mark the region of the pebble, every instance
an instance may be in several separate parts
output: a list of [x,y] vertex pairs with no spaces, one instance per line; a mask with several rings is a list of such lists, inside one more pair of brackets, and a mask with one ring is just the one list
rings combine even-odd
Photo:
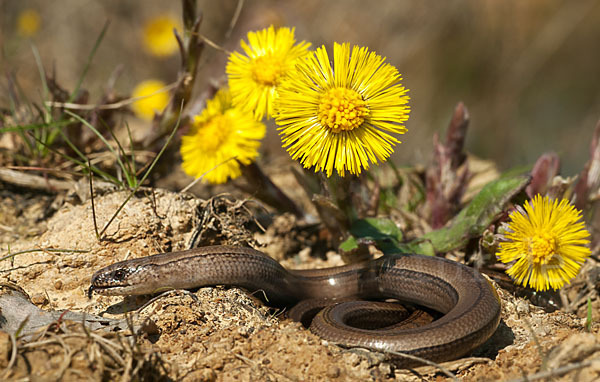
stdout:
[[207,382],[211,382],[216,381],[217,377],[215,371],[209,368],[204,368],[206,369],[196,370],[186,375],[182,380],[186,382],[190,381]]
[[530,312],[530,307],[528,302],[524,300],[520,300],[517,302],[516,309],[517,313],[520,314],[529,314]]
[[339,367],[334,365],[331,365],[327,368],[326,373],[327,377],[330,378],[337,378],[339,377],[341,372]]
[[48,300],[45,294],[39,293],[35,293],[31,298],[31,300],[34,304],[39,305],[43,305],[47,303],[48,301]]
[[388,363],[383,363],[379,364],[378,368],[382,376],[383,375],[391,375],[392,373],[392,369],[390,364]]

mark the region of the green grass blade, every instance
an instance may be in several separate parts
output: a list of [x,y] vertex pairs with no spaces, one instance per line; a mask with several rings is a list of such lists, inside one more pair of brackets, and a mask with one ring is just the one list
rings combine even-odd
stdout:
[[91,52],[90,53],[87,60],[82,73],[75,88],[71,94],[67,102],[71,102],[74,100],[80,89],[84,79],[88,71],[91,66],[92,61],[104,37],[110,23],[109,21],[106,21],[104,25],[100,34],[96,40]]
[[[84,160],[82,161],[78,160],[68,155],[58,151],[48,146],[46,146],[48,150],[62,157],[66,160],[72,162],[89,171],[92,171],[100,176],[105,180],[122,187],[125,186],[118,179],[107,173],[95,167],[88,167],[87,164],[88,159],[84,154],[79,151],[61,131],[61,135],[65,138],[65,142]],[[34,138],[37,142],[43,145],[45,144],[40,141],[35,137]]]
[[585,326],[587,332],[591,332],[592,330],[592,325],[593,321],[592,316],[592,305],[590,297],[588,297],[587,300],[587,314]]
[[100,237],[101,237],[119,213],[133,196],[139,188],[147,178],[162,155],[170,143],[175,134],[179,127],[181,119],[181,112],[183,108],[183,104],[182,102],[180,111],[179,116],[175,125],[166,142],[161,149],[147,170],[142,178],[136,186],[130,193],[126,199],[119,207],[104,227],[100,233]]
[[[32,44],[31,46],[35,61],[38,68],[39,73],[42,84],[42,91],[43,89],[42,97],[42,101],[46,101],[48,97],[49,93],[49,89],[47,83],[46,76],[42,61],[36,46]],[[46,106],[46,102],[43,102],[45,109],[46,113],[50,112],[49,106]]]
[[123,158],[125,162],[118,162],[123,164],[121,168],[126,178],[128,186],[131,188],[135,187],[137,185],[137,181],[135,171],[132,171],[131,165],[127,155],[126,154],[124,149],[111,128],[105,122],[103,119],[99,119],[100,123],[108,130],[111,136],[117,144],[119,152],[119,158]]
[[17,132],[22,132],[39,129],[50,128],[58,128],[66,126],[72,123],[72,121],[62,120],[64,121],[53,121],[48,123],[28,124],[27,125],[11,126],[0,128],[0,133]]
[[0,258],[0,262],[9,259],[11,259],[18,255],[29,253],[41,252],[60,253],[64,252],[69,253],[88,253],[91,251],[87,250],[67,249],[45,248],[38,248],[32,249],[24,250],[12,253],[9,253]]
[[132,172],[136,175],[136,181],[137,179],[137,172],[135,162],[135,151],[134,142],[129,124],[126,121],[125,124],[127,131],[130,143],[131,157],[129,160],[131,164],[131,168]]
[[[98,137],[106,146],[109,150],[115,157],[119,165],[124,172],[128,171],[125,166],[121,160],[120,156],[104,137],[97,129],[82,117],[68,110],[65,110],[65,113],[71,116],[76,119],[84,125],[92,130]],[[121,183],[123,182],[118,182]]]

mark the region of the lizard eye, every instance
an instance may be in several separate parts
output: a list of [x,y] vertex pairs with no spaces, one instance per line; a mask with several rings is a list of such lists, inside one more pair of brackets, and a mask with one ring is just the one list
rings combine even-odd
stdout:
[[120,281],[124,279],[127,273],[124,270],[120,269],[115,271],[114,270],[113,277],[115,280]]

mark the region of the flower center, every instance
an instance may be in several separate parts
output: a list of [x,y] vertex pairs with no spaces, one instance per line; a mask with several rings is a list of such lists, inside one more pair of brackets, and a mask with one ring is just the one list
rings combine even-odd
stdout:
[[365,102],[360,95],[354,90],[341,87],[337,87],[329,90],[321,96],[319,103],[318,117],[321,124],[330,128],[335,133],[339,133],[345,130],[350,131],[360,126],[369,112]]
[[200,128],[197,135],[199,146],[203,152],[214,153],[220,149],[227,140],[231,132],[230,129],[231,123],[226,115],[217,115],[212,118],[201,127]]
[[528,249],[529,253],[532,257],[534,262],[538,264],[546,264],[549,262],[556,251],[557,247],[555,238],[547,232],[543,232],[537,234],[529,239],[528,245]]
[[267,86],[272,86],[276,85],[279,78],[281,74],[282,70],[281,60],[271,54],[266,54],[268,55],[261,56],[257,58],[253,61],[252,76],[255,81],[259,83],[263,84]]

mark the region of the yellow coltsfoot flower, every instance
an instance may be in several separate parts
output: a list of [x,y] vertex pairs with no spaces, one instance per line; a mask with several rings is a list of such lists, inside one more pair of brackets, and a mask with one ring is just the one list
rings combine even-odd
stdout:
[[23,10],[18,16],[17,21],[17,31],[19,35],[26,37],[32,37],[38,33],[41,23],[41,17],[38,11],[32,8]]
[[507,274],[520,284],[531,287],[538,291],[544,291],[550,289],[559,289],[575,277],[584,261],[590,254],[590,249],[586,247],[590,235],[581,220],[581,212],[573,207],[566,199],[559,201],[536,195],[531,203],[526,201],[524,208],[519,207],[509,215],[511,220],[507,227],[507,232],[503,234],[505,241],[500,243],[500,250],[497,254],[498,259],[504,263],[513,263],[511,267],[507,270]]
[[260,141],[266,133],[266,128],[264,124],[255,120],[251,113],[232,106],[231,93],[227,90],[223,89],[218,91],[214,98],[208,101],[206,107],[202,113],[194,118],[190,131],[182,137],[182,142],[180,151],[183,161],[182,166],[186,174],[195,178],[199,177],[206,173],[204,180],[214,184],[224,183],[229,179],[235,179],[241,174],[240,163],[249,164],[257,158]]
[[282,80],[293,67],[297,59],[307,54],[310,43],[303,41],[295,45],[294,28],[275,28],[271,25],[269,28],[247,34],[248,43],[242,40],[240,44],[245,54],[234,52],[230,55],[226,69],[229,87],[233,98],[233,104],[241,109],[252,112],[257,120],[261,120],[265,116],[269,119],[273,114],[273,102],[277,94],[277,87]]
[[181,22],[176,17],[170,16],[160,16],[152,19],[148,20],[144,26],[143,35],[143,39],[144,45],[147,51],[154,56],[159,57],[166,57],[178,52],[178,44],[174,32],[176,29],[180,34],[182,30]]
[[156,112],[157,113],[161,113],[169,103],[170,97],[169,92],[165,90],[160,91],[166,87],[165,83],[159,80],[146,80],[137,85],[132,92],[132,98],[141,98],[134,101],[131,107],[135,115],[140,118],[146,120],[152,120]]
[[307,168],[314,167],[315,172],[324,171],[329,177],[336,170],[340,176],[344,176],[346,171],[356,175],[369,168],[369,162],[385,161],[393,151],[392,147],[401,141],[389,133],[402,134],[407,131],[403,124],[408,118],[409,112],[407,90],[400,84],[401,76],[395,67],[384,62],[384,58],[364,48],[336,43],[333,48],[333,67],[324,46],[299,61],[296,66],[278,88],[279,97],[276,102],[276,120],[284,145],[294,160],[298,160]]

